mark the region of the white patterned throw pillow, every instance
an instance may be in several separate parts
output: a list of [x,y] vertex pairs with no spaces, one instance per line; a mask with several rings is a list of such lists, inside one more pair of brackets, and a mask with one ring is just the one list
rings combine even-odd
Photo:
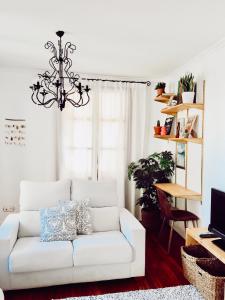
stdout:
[[76,215],[76,211],[68,209],[66,206],[57,206],[59,207],[46,208],[40,209],[40,219],[41,223],[40,238],[42,242],[57,241],[73,240],[77,237]]
[[85,199],[77,202],[76,210],[76,214],[77,230],[78,234],[91,234],[93,231],[93,227],[91,217],[90,208],[88,207],[89,199]]
[[79,234],[83,234],[85,235],[90,234],[93,232],[93,228],[90,210],[90,208],[88,205],[90,200],[89,198],[78,201],[60,201],[60,206],[66,208],[66,209],[74,212],[75,210],[76,218],[77,233]]

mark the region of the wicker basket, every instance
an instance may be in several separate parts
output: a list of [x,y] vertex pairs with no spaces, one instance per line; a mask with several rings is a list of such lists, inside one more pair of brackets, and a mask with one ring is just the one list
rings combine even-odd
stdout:
[[197,259],[203,259],[201,260],[210,259],[215,259],[213,255],[200,245],[190,245],[192,246],[187,246],[181,247],[181,255],[182,259],[183,271],[185,277],[188,281],[194,285],[196,285],[196,268],[196,263]]
[[210,259],[206,260],[197,260],[196,265],[197,274],[196,277],[196,287],[207,300],[223,300],[224,298],[224,294],[225,272],[225,265],[221,262],[219,260],[215,259],[213,260]]

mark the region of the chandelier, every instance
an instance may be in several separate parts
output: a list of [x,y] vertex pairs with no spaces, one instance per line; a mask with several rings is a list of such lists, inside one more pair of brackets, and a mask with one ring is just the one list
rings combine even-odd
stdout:
[[79,107],[84,106],[88,103],[90,99],[89,94],[90,89],[88,85],[83,86],[80,80],[80,76],[69,70],[72,65],[72,60],[68,57],[70,52],[72,54],[77,47],[70,42],[67,42],[63,48],[62,42],[62,38],[64,34],[64,31],[57,31],[56,34],[59,38],[58,43],[58,51],[54,45],[50,40],[45,44],[45,48],[50,50],[53,54],[49,61],[49,64],[52,70],[50,72],[46,71],[42,74],[38,74],[39,80],[29,88],[33,89],[31,98],[33,103],[49,108],[55,103],[57,104],[58,108],[62,111],[65,107],[67,101],[75,107]]

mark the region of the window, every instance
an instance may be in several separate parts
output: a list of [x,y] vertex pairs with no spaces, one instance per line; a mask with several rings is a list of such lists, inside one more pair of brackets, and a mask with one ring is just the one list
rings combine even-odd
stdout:
[[62,133],[64,166],[69,176],[73,176],[77,178],[85,178],[97,180],[115,178],[119,167],[123,162],[125,147],[126,113],[126,101],[122,98],[125,94],[125,89],[115,89],[108,87],[104,87],[96,97],[92,97],[88,105],[77,109],[68,105],[65,118],[62,123],[63,128]]

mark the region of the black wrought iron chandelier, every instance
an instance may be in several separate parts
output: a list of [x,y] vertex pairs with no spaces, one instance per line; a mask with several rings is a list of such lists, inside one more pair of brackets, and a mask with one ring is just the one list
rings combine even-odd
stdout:
[[50,108],[55,103],[57,104],[59,109],[62,111],[65,107],[67,101],[75,107],[79,107],[84,106],[89,103],[90,98],[89,93],[90,89],[88,85],[83,86],[80,80],[80,76],[71,71],[72,61],[68,56],[69,53],[73,53],[76,48],[77,47],[70,42],[67,42],[63,48],[62,42],[62,38],[64,34],[64,31],[57,31],[56,34],[59,38],[58,43],[58,51],[54,45],[50,40],[45,44],[45,48],[50,50],[53,54],[49,61],[49,64],[52,69],[50,72],[46,71],[42,74],[38,74],[39,80],[29,88],[33,89],[31,98],[34,103],[38,105],[44,106],[46,108]]

